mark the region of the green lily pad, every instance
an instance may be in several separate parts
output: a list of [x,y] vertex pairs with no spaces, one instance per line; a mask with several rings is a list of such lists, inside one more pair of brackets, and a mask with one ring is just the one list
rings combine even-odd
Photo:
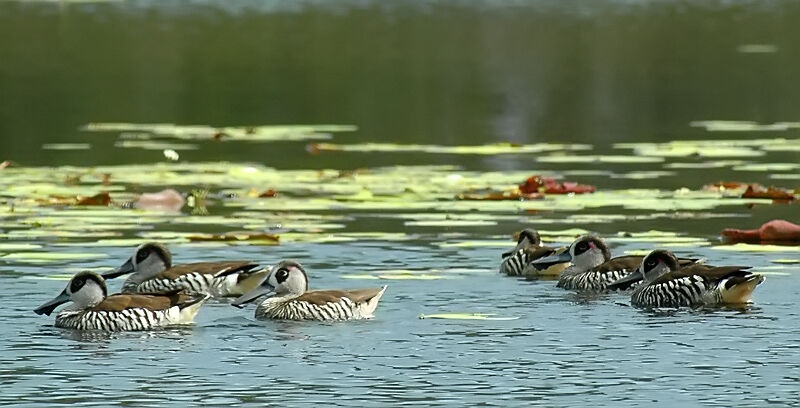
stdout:
[[0,256],[0,259],[12,260],[16,262],[37,263],[55,263],[64,261],[83,260],[93,260],[101,258],[107,258],[108,255],[101,253],[82,253],[60,252],[15,252]]
[[50,143],[42,145],[42,149],[47,150],[87,150],[91,149],[91,144],[85,143]]
[[550,155],[548,156],[541,156],[537,158],[537,161],[543,163],[576,163],[580,164],[597,163],[659,163],[664,161],[664,157],[636,156],[608,155]]
[[19,251],[26,251],[34,249],[39,249],[43,247],[39,244],[21,243],[0,243],[0,252]]
[[773,259],[769,261],[773,263],[784,264],[800,264],[800,259]]

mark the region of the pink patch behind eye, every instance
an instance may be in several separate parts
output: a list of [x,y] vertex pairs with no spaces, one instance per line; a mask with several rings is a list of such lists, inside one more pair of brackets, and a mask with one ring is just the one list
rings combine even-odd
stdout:
[[596,247],[595,243],[590,241],[589,244],[590,248],[592,248],[596,249]]

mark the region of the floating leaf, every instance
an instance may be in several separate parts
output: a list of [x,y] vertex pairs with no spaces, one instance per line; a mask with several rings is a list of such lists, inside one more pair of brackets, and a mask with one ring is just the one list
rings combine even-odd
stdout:
[[784,264],[800,264],[800,259],[773,259],[769,261],[773,263]]
[[342,278],[349,279],[373,279],[396,280],[431,280],[448,279],[449,277],[442,276],[438,275],[424,274],[382,274],[378,275],[356,274],[348,274],[346,275],[342,275]]
[[742,194],[741,198],[766,198],[781,201],[790,201],[795,199],[794,195],[791,191],[771,186],[766,188],[756,184],[752,184],[747,187],[746,191]]
[[758,54],[767,53],[774,53],[778,51],[778,47],[773,44],[745,44],[737,46],[737,52],[742,53],[754,53]]
[[720,131],[731,132],[746,131],[750,132],[757,131],[784,131],[796,126],[797,124],[782,122],[766,125],[751,121],[734,121],[711,120],[707,121],[694,121],[690,123],[690,126],[695,127],[702,127],[711,132],[716,132]]
[[15,252],[6,255],[0,256],[0,259],[8,260],[12,260],[16,262],[35,263],[55,263],[64,261],[83,260],[95,260],[101,258],[107,258],[108,255],[100,253],[83,253],[61,252]]
[[83,127],[83,130],[94,132],[148,133],[163,137],[193,140],[202,140],[225,141],[233,140],[244,141],[259,141],[314,140],[329,139],[332,132],[351,132],[357,130],[357,127],[350,125],[303,125],[228,127],[218,128],[200,125],[146,124],[118,123],[89,123]]
[[437,314],[423,314],[419,315],[419,319],[439,319],[462,320],[490,320],[503,321],[520,319],[518,317],[493,317],[497,314],[483,313],[439,313]]
[[40,249],[42,246],[38,244],[22,243],[0,243],[0,252],[19,251],[25,251],[35,249]]
[[439,154],[489,155],[535,153],[550,151],[571,150],[588,150],[591,146],[572,144],[539,144],[523,145],[508,143],[501,143],[471,146],[451,146],[410,144],[372,143],[352,144],[348,145],[327,143],[314,143],[307,146],[307,151],[313,154],[324,152],[340,151],[345,152],[417,152]]
[[664,161],[664,157],[638,156],[602,155],[585,155],[581,156],[577,155],[551,155],[547,156],[541,156],[537,158],[537,161],[543,163],[577,163],[581,164],[598,163],[659,163]]
[[[44,280],[48,280],[67,281],[71,280],[74,274],[53,274],[51,275],[40,276],[30,275],[23,275],[22,277],[25,279]],[[103,269],[107,271],[107,268]]]
[[595,191],[595,186],[583,185],[573,182],[558,182],[552,178],[535,175],[530,177],[529,177],[518,186],[519,191],[524,194],[542,193],[551,194],[571,194],[569,193],[580,194],[591,193]]
[[731,245],[715,246],[711,248],[713,249],[727,251],[756,252],[789,252],[800,251],[800,246],[763,245],[742,243],[741,243]]
[[188,150],[195,150],[199,149],[199,145],[184,143],[171,143],[158,141],[142,140],[123,140],[115,143],[114,147],[127,148],[138,148],[147,150],[164,151],[171,150],[169,151]]
[[757,229],[750,230],[730,229],[724,229],[721,234],[724,240],[731,243],[740,242],[771,242],[794,243],[800,243],[800,225],[795,224],[785,220],[770,220]]
[[271,243],[279,243],[279,236],[274,234],[264,233],[258,233],[243,231],[245,232],[233,232],[218,234],[196,234],[187,236],[187,239],[194,242],[199,241],[222,241],[226,242],[231,241],[263,241]]
[[442,220],[438,221],[405,221],[403,225],[410,226],[440,227],[459,227],[482,226],[496,225],[498,222],[486,220]]
[[41,149],[48,150],[87,150],[91,148],[91,144],[85,143],[52,143],[48,144],[44,144]]

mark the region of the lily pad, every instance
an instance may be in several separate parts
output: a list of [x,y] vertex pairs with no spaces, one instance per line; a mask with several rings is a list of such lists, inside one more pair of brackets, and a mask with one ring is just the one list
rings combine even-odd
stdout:
[[664,157],[634,156],[610,155],[550,155],[548,156],[541,156],[537,158],[537,161],[543,163],[575,163],[579,164],[600,163],[659,163],[664,161]]
[[85,143],[50,143],[42,145],[42,149],[47,150],[87,150],[91,149],[91,144]]
[[497,314],[483,313],[439,313],[437,314],[423,314],[419,315],[419,319],[437,319],[460,320],[492,320],[503,321],[520,319],[517,317],[495,317]]
[[753,252],[791,252],[800,251],[800,246],[765,245],[741,243],[738,243],[733,245],[724,245],[711,247],[712,249],[726,251]]
[[83,253],[61,252],[16,252],[0,256],[0,259],[8,260],[12,260],[16,262],[35,263],[54,263],[66,261],[83,260],[94,260],[108,257],[108,254],[98,253]]

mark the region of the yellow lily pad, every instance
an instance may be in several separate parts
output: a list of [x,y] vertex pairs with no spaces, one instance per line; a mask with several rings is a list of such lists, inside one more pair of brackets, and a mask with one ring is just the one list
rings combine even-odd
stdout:
[[50,143],[42,145],[42,149],[47,150],[86,150],[91,149],[91,144],[85,143]]
[[741,243],[738,243],[733,245],[726,245],[710,247],[713,249],[725,251],[757,252],[787,252],[800,251],[800,246],[765,245]]
[[780,264],[800,264],[800,259],[773,259],[769,262]]
[[0,258],[17,260],[22,261],[52,261],[75,260],[91,260],[101,258],[107,258],[109,255],[102,253],[84,253],[62,252],[16,252],[4,255]]
[[520,319],[517,317],[495,317],[497,314],[485,313],[439,313],[437,314],[423,314],[419,315],[419,319],[438,319],[461,320],[492,320],[503,321]]

